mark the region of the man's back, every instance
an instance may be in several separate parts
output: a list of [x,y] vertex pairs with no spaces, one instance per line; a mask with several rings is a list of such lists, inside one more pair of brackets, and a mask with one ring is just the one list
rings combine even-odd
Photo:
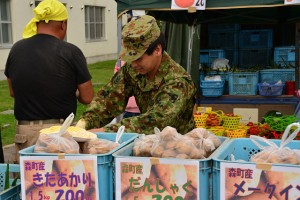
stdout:
[[8,58],[5,73],[12,83],[15,101],[15,116],[17,120],[32,120],[55,119],[65,119],[71,112],[76,113],[76,108],[77,100],[76,95],[77,85],[89,80],[90,76],[86,68],[86,62],[82,53],[78,48],[71,44],[63,41],[53,36],[44,34],[38,34],[30,38],[19,41],[13,47]]

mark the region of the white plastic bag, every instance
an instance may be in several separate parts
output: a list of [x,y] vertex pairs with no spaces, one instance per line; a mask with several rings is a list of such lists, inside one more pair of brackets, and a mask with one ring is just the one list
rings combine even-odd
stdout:
[[[262,150],[262,151],[252,156],[251,155],[250,161],[252,162],[263,163],[271,163],[292,164],[299,165],[300,163],[300,156],[298,152],[287,147],[285,146],[294,139],[297,135],[300,130],[300,124],[298,123],[293,123],[288,126],[287,127],[284,132],[279,146],[277,145],[273,142],[265,138],[264,138],[257,136],[251,135],[250,138],[252,142]],[[291,128],[296,126],[297,128],[290,135],[290,132]],[[262,143],[268,144],[266,145],[268,146],[263,146]]]
[[214,60],[211,66],[212,69],[215,70],[224,71],[228,71],[230,68],[229,64],[229,60],[225,58],[218,58]]
[[179,134],[175,128],[168,126],[161,131],[162,132],[156,131],[155,135],[156,133],[158,140],[154,143],[152,148],[151,151],[151,155],[154,157],[170,158],[189,159],[196,159],[203,158],[202,154],[200,154],[198,150],[193,143],[191,139],[183,135]]
[[58,153],[75,154],[79,154],[79,145],[74,139],[72,135],[67,132],[66,133],[67,128],[71,125],[72,121],[73,121],[74,115],[72,112],[65,121],[62,126],[59,132],[51,134],[40,134],[35,147],[34,152],[43,153]]

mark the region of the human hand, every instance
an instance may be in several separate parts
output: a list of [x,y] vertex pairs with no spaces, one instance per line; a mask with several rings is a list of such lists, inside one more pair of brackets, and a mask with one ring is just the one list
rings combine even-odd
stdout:
[[87,131],[94,132],[105,132],[104,128],[94,128],[96,129],[91,129]]

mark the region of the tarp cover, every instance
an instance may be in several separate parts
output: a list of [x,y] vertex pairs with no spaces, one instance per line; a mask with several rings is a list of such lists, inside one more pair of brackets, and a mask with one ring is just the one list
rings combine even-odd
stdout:
[[236,23],[276,23],[284,21],[291,22],[299,21],[300,5],[284,5],[284,0],[212,0],[206,0],[206,10],[202,11],[199,10],[195,13],[188,13],[187,10],[171,10],[171,0],[117,0],[118,15],[128,10],[147,10],[149,14],[153,15],[156,19],[170,22],[190,24],[195,23]]

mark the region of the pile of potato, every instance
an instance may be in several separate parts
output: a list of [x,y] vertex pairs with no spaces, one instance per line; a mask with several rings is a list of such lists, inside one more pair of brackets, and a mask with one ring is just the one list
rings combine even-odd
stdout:
[[96,139],[92,139],[88,141],[84,142],[82,150],[83,152],[83,154],[104,154],[109,152],[118,147],[120,145],[117,143],[109,140],[97,138]]
[[[85,154],[102,154],[107,153],[111,151],[119,146],[119,144],[115,142],[109,140],[97,138],[97,135],[84,129],[72,126],[68,127],[65,133],[61,135],[56,134],[60,131],[61,126],[54,126],[40,130],[40,135],[38,139],[35,147],[34,152],[39,153],[55,153],[78,154],[82,153]],[[86,139],[77,143],[76,138]]]
[[300,165],[300,151],[298,150],[294,150],[287,148],[280,149],[278,148],[270,147],[258,153],[251,156],[250,160],[251,162],[262,163],[268,163],[287,164],[291,164]]
[[58,153],[75,154],[79,154],[79,145],[73,138],[69,133],[65,133],[61,135],[55,134],[40,134],[34,149],[34,152],[39,153]]
[[134,144],[133,151],[133,156],[151,157],[168,158],[191,159],[203,159],[209,157],[214,150],[220,146],[221,142],[219,138],[205,129],[203,128],[197,128],[193,130],[185,135],[181,135],[174,127],[166,126],[162,131],[152,135],[143,136],[137,139]]

